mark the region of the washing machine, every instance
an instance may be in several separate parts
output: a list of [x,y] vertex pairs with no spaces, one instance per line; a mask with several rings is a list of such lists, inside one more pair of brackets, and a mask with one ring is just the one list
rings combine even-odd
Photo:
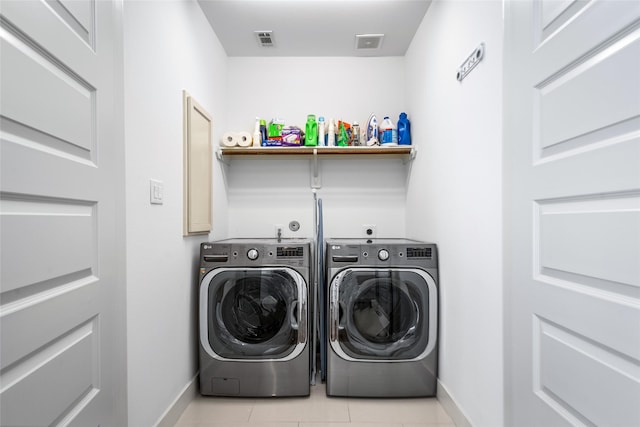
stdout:
[[231,239],[201,244],[200,251],[199,297],[200,391],[202,395],[267,397],[274,396],[307,396],[310,391],[310,367],[312,352],[311,348],[310,325],[313,292],[310,288],[312,249],[310,241],[289,239],[276,240],[266,239]]
[[405,397],[434,396],[436,392],[438,357],[438,269],[437,248],[435,244],[403,239],[360,240],[356,239],[331,239],[326,242],[326,305],[327,312],[324,335],[326,340],[326,391],[329,396],[380,397]]

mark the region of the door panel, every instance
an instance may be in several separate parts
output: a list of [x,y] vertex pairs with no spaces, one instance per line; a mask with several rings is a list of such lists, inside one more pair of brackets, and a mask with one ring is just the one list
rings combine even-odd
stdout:
[[[3,69],[2,86],[3,100],[2,105],[3,115],[11,120],[16,127],[20,126],[35,129],[58,140],[62,144],[68,144],[78,146],[88,151],[93,147],[95,138],[95,91],[88,82],[74,74],[73,70],[60,63],[16,28],[7,23],[3,29],[1,46],[4,65]],[[60,100],[65,100],[62,106]]]
[[[588,279],[593,287],[606,287],[616,292],[625,293],[625,287],[640,288],[640,265],[637,261],[640,254],[640,239],[629,230],[640,230],[640,197],[636,195],[618,195],[614,197],[588,197],[569,199],[556,199],[540,201],[535,205],[537,213],[535,228],[538,232],[534,237],[534,246],[539,257],[535,270],[547,276],[572,275],[581,274],[583,283]],[[628,289],[630,293],[638,289]]]
[[64,21],[75,34],[89,45],[93,47],[95,38],[95,0],[86,0],[82,1],[72,0],[53,0],[48,3],[51,8],[55,10],[60,19]]
[[507,234],[505,257],[507,287],[506,302],[507,424],[522,426],[604,425],[613,426],[640,425],[640,412],[634,402],[640,401],[640,188],[640,2],[594,0],[590,1],[524,1],[507,3],[505,39],[505,190]]
[[120,13],[117,3],[109,1],[2,1],[0,8],[1,99],[0,104],[0,218],[2,230],[0,256],[2,265],[0,281],[0,425],[125,425],[125,323],[115,316],[124,304],[123,259],[119,254],[124,246],[124,221],[122,175],[122,120],[120,116],[122,47],[118,45]]
[[[534,324],[533,342],[534,352],[534,393],[570,422],[579,425],[619,426],[636,425],[628,422],[638,419],[637,401],[634,394],[619,393],[623,390],[633,390],[637,385],[638,375],[629,376],[628,373],[637,373],[637,367],[625,356],[610,348],[605,347],[589,338],[540,318],[536,317]],[[600,399],[598,394],[616,397],[613,399]],[[588,390],[598,390],[598,393],[589,393]]]
[[[98,308],[96,302],[90,298],[97,292],[97,281],[95,277],[80,278],[76,280],[71,277],[62,277],[59,282],[51,285],[49,289],[38,292],[34,292],[34,296],[27,300],[23,298],[3,304],[2,331],[20,331],[20,334],[7,334],[2,339],[3,344],[0,355],[2,356],[2,369],[9,369],[24,356],[31,354],[39,349],[52,343],[59,337],[68,333],[79,325],[87,322],[94,317]],[[75,310],[66,310],[70,306],[75,306]]]
[[619,143],[638,138],[636,131],[640,126],[640,118],[638,114],[638,95],[640,87],[637,77],[640,72],[640,63],[638,59],[640,29],[637,22],[638,7],[636,2],[618,1],[575,1],[553,19],[553,31],[539,24],[541,13],[559,3],[553,0],[539,0],[531,3],[529,27],[534,35],[535,43],[529,49],[530,55],[524,68],[530,74],[527,78],[535,89],[533,103],[533,127],[535,160],[574,155],[610,144]]
[[[82,275],[86,277],[96,270],[95,262],[97,246],[95,228],[95,204],[71,203],[53,199],[39,199],[35,198],[19,200],[7,196],[3,201],[3,236],[6,241],[21,243],[10,246],[10,251],[3,251],[2,290],[6,292],[23,288],[23,292],[30,292],[25,288],[32,285],[38,288],[46,287],[46,281],[70,275]],[[35,260],[38,267],[33,269]]]
[[[607,139],[626,133],[628,121],[634,121],[637,129],[638,112],[636,106],[640,85],[634,77],[640,74],[640,62],[637,57],[640,47],[640,28],[600,52],[593,52],[591,57],[546,79],[536,87],[539,99],[536,103],[538,110],[540,134],[540,147],[544,150],[561,144],[574,147],[581,141],[581,147],[602,139]],[[601,134],[598,138],[592,138],[590,134],[597,131]],[[550,61],[542,53],[541,61]]]
[[[97,321],[94,319],[57,338],[54,342],[49,343],[11,369],[7,370],[3,375],[3,388],[7,390],[2,395],[3,426],[37,426],[54,425],[67,415],[67,411],[60,411],[61,407],[71,409],[77,407],[79,403],[86,403],[85,399],[93,399],[100,389],[99,379]],[[32,411],[17,411],[16,408],[24,407],[27,398]],[[65,381],[60,381],[60,372],[69,374]]]

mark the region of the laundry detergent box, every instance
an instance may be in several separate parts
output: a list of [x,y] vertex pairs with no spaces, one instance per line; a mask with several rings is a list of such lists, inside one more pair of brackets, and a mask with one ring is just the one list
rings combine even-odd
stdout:
[[301,129],[295,126],[284,126],[281,131],[282,139],[282,145],[291,146],[300,146],[302,138],[302,133]]

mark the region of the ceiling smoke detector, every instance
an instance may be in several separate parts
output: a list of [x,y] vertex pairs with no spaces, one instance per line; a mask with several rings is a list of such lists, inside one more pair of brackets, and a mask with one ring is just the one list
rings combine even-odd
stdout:
[[274,46],[273,31],[269,30],[265,30],[267,31],[253,31],[257,38],[258,42],[258,44],[262,47],[270,47]]
[[373,50],[381,48],[382,40],[385,34],[357,34],[356,37],[356,47],[355,45],[356,50]]

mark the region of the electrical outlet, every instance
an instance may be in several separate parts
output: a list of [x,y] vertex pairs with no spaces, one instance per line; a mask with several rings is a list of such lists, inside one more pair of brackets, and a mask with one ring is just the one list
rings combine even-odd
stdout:
[[362,233],[363,237],[368,238],[374,238],[377,236],[377,232],[376,225],[374,224],[363,224],[362,227]]

